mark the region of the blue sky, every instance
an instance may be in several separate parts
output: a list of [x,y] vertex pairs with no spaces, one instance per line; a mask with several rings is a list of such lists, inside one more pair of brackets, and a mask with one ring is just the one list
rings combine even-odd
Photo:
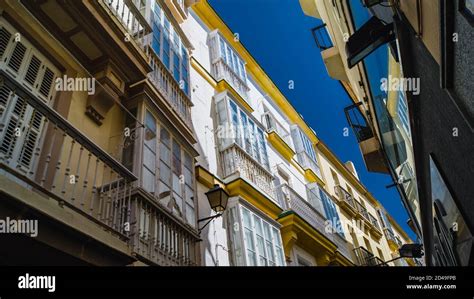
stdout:
[[[352,103],[338,82],[329,77],[321,57],[320,52],[313,40],[310,29],[322,23],[321,21],[304,15],[297,0],[209,0],[213,7],[233,32],[238,33],[240,40],[306,121],[313,128],[317,134],[343,162],[350,160],[354,162],[360,178],[363,183],[414,240],[415,236],[406,223],[408,217],[395,188],[384,188],[393,182],[389,175],[370,173],[366,170],[356,139],[351,130],[348,138],[343,135],[344,130],[348,125],[344,115],[344,108]],[[294,80],[294,89],[289,89],[289,80]]]

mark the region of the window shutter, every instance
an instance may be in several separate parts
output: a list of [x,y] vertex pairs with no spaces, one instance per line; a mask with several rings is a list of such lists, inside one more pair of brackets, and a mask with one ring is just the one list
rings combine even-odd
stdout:
[[35,110],[32,115],[26,136],[22,146],[22,152],[18,161],[18,164],[25,168],[29,170],[31,168],[33,159],[34,152],[38,145],[39,139],[44,122],[44,118],[42,114]]
[[12,35],[6,28],[2,27],[1,29],[0,27],[0,58],[3,58],[3,56],[6,50],[12,36]]

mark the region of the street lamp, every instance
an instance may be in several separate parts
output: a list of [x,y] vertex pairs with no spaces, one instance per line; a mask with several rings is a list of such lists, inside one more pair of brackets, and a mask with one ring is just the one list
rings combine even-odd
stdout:
[[227,206],[229,195],[224,189],[217,184],[215,184],[214,187],[204,194],[207,196],[211,209],[218,214],[212,216],[203,218],[198,220],[198,224],[200,222],[207,221],[204,226],[199,229],[199,233],[210,223],[212,219],[222,216],[222,215],[225,210]]

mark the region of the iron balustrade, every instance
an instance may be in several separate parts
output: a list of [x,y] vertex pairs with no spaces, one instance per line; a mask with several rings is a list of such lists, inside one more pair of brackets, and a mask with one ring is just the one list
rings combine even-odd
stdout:
[[298,153],[297,154],[297,160],[304,169],[310,169],[319,177],[321,177],[321,174],[320,169],[317,163],[310,157],[306,151],[302,151]]
[[385,262],[373,254],[365,248],[361,246],[362,247],[358,247],[353,250],[357,260],[357,264],[360,266],[388,266],[384,263]]
[[124,37],[126,41],[131,41],[137,44],[137,46],[143,50],[148,57],[149,51],[147,45],[148,34],[153,31],[141,11],[142,7],[138,8],[132,0],[102,0],[98,3],[103,3],[106,10],[122,24],[127,33],[128,34]]
[[361,102],[354,104],[347,107],[344,110],[346,118],[354,133],[359,143],[374,137],[373,131],[372,130],[361,111],[360,111],[362,104]]
[[368,214],[370,223],[377,229],[380,231],[381,230],[380,227],[378,220],[372,215],[370,213]]
[[369,214],[367,210],[359,201],[355,200],[354,203],[355,201],[356,208],[359,213],[368,221],[370,221],[369,218]]

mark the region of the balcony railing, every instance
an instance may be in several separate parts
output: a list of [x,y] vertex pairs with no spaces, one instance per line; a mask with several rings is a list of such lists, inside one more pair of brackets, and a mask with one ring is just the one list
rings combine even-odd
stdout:
[[347,258],[352,261],[352,256],[350,252],[350,245],[345,239],[336,232],[326,232],[326,218],[319,210],[319,208],[314,206],[302,197],[294,190],[286,184],[283,184],[278,187],[278,197],[284,210],[291,210],[296,213],[313,227],[335,244],[340,252],[342,254]]
[[393,231],[388,228],[384,228],[384,233],[387,240],[387,241],[392,243],[394,247],[396,247],[398,248],[402,246],[402,243],[399,238],[397,238],[393,232]]
[[239,94],[242,98],[247,99],[248,97],[249,88],[246,82],[237,74],[234,71],[222,58],[218,58],[212,65],[212,74],[216,81],[219,81],[223,79],[227,81]]
[[354,249],[354,253],[357,259],[357,264],[360,266],[386,266],[386,264],[382,264],[385,262],[373,254],[363,247],[359,247]]
[[262,121],[266,129],[267,133],[273,132],[273,131],[277,133],[280,137],[287,145],[293,149],[293,145],[290,132],[284,128],[282,124],[269,112],[268,111],[264,113],[262,117]]
[[151,32],[151,28],[143,15],[140,11],[141,7],[137,7],[132,0],[101,0],[101,2],[105,4],[106,9],[122,24],[128,35],[129,36],[125,36],[125,40],[134,42],[147,54],[150,52],[147,49],[147,40],[146,36]]
[[243,178],[254,184],[271,198],[275,199],[273,184],[273,175],[268,170],[255,160],[241,148],[235,143],[220,152],[224,177],[227,177],[233,174],[237,173]]
[[312,34],[317,46],[322,51],[330,48],[334,46],[332,42],[329,34],[327,30],[326,24],[322,24],[312,29]]
[[340,185],[336,185],[338,186],[335,186],[335,192],[338,198],[338,200],[343,202],[351,207],[356,211],[357,211],[356,204],[355,206],[355,201],[352,195],[342,187]]
[[[32,189],[40,191],[47,196],[55,199],[61,204],[66,205],[94,221],[106,226],[124,237],[128,235],[123,226],[130,221],[130,195],[132,184],[137,178],[117,160],[103,150],[50,107],[1,71],[1,78],[0,93],[1,101],[14,107],[11,113],[5,114],[0,118],[0,136],[2,136],[0,151],[0,163],[3,169],[27,185]],[[22,133],[14,134],[18,127]]]
[[133,202],[132,210],[136,212],[132,215],[132,222],[135,228],[130,236],[132,247],[134,252],[147,260],[159,265],[166,266],[193,266],[197,265],[197,260],[196,247],[199,241],[199,236],[190,232],[188,228],[184,227],[182,223],[162,207],[146,197],[141,196],[136,198]]
[[186,124],[190,128],[192,128],[191,113],[191,109],[192,103],[188,95],[183,90],[166,67],[153,51],[151,51],[151,62],[152,72],[148,76],[150,80],[171,106],[173,109]]
[[301,153],[297,153],[297,159],[301,166],[305,169],[311,169],[317,176],[321,178],[321,174],[320,169],[316,162],[304,151],[299,152]]

